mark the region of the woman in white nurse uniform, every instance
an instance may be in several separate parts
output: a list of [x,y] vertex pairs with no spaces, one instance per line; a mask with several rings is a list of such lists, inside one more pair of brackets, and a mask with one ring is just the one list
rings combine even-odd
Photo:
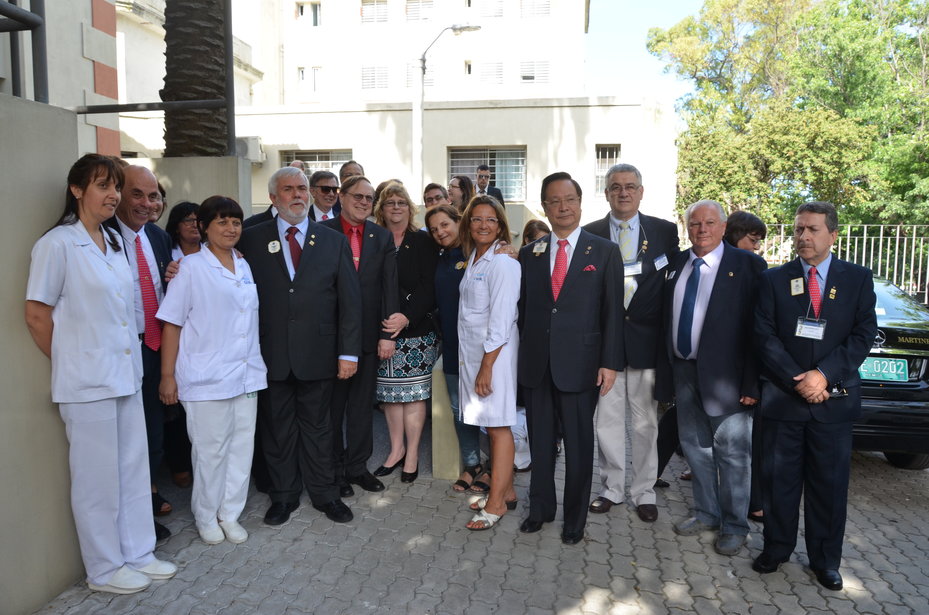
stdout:
[[517,309],[521,271],[519,263],[508,255],[495,253],[497,242],[509,240],[509,231],[503,207],[491,196],[477,196],[469,203],[460,223],[462,246],[469,259],[461,284],[458,325],[460,371],[459,386],[459,405],[463,423],[484,427],[489,435],[491,447],[491,487],[488,496],[471,506],[477,513],[466,526],[470,530],[483,530],[491,528],[507,510],[515,508],[516,496],[513,485],[514,443],[511,428],[516,422],[516,365],[518,350]]
[[258,300],[257,289],[248,264],[233,249],[241,237],[243,213],[238,203],[228,197],[214,196],[203,201],[197,213],[201,234],[207,241],[205,249],[185,257],[169,287],[157,315],[165,324],[162,340],[162,374],[159,396],[166,405],[181,402],[186,411],[188,432],[192,446],[194,477],[191,506],[201,539],[208,544],[217,544],[226,539],[234,543],[245,542],[249,533],[237,522],[246,502],[253,453],[258,390],[266,388],[266,367],[261,356],[258,341]]
[[123,180],[122,170],[111,158],[90,153],[77,161],[69,172],[64,213],[52,229],[43,235],[33,248],[25,306],[26,323],[38,348],[52,360],[51,399],[58,404],[70,445],[71,502],[88,584],[92,590],[126,594],[143,590],[155,579],[169,579],[177,570],[173,564],[154,558],[155,537],[151,503],[145,423],[140,393],[142,374],[140,342],[135,324],[132,275],[117,238],[101,225],[114,215]]

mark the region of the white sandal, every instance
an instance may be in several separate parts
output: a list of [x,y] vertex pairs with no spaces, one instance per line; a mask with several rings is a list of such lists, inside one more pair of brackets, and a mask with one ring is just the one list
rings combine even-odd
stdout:
[[481,510],[473,516],[470,522],[475,523],[479,522],[485,524],[481,527],[470,527],[466,526],[466,528],[472,531],[481,531],[489,529],[495,525],[503,515],[497,515],[490,513],[485,510]]
[[[476,511],[483,510],[487,503],[489,497],[483,497],[472,503],[469,507],[471,511]],[[513,500],[505,501],[504,503],[507,509],[511,511],[516,509],[518,502],[518,498]]]

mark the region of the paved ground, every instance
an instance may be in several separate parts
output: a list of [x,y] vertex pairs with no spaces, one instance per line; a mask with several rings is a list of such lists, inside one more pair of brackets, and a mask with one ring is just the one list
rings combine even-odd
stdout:
[[[820,588],[808,573],[802,537],[796,554],[778,572],[762,577],[751,570],[751,559],[761,551],[760,525],[739,557],[724,557],[713,552],[713,536],[678,537],[670,524],[688,513],[690,485],[677,479],[683,464],[675,457],[665,474],[672,487],[659,491],[659,520],[652,525],[639,521],[632,508],[618,507],[606,515],[590,515],[585,541],[576,546],[563,546],[560,540],[561,515],[536,535],[519,534],[518,525],[525,512],[528,475],[517,475],[520,507],[489,532],[466,531],[468,497],[451,493],[448,482],[422,475],[413,485],[399,483],[399,471],[387,479],[387,491],[348,499],[356,517],[350,525],[333,524],[305,502],[286,526],[274,529],[261,524],[268,498],[253,492],[241,522],[252,535],[245,544],[208,546],[199,541],[189,513],[189,491],[164,489],[177,510],[165,519],[174,534],[156,553],[181,567],[176,579],[154,583],[149,590],[129,597],[94,593],[78,582],[38,612],[42,614],[104,614],[212,615],[300,613],[337,614],[376,613],[444,614],[601,613],[840,613],[929,613],[929,472],[896,471],[877,454],[857,453],[853,457],[849,515],[843,565],[845,590],[833,593]],[[383,435],[371,465],[375,466],[383,460]]]

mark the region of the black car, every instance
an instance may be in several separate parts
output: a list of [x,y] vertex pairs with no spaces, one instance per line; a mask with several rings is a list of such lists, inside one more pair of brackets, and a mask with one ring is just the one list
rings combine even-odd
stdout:
[[870,354],[859,369],[862,380],[862,416],[854,425],[854,448],[858,450],[881,451],[891,465],[901,468],[918,470],[929,468],[929,308],[913,299],[902,290],[886,280],[875,278],[876,306],[878,333]]

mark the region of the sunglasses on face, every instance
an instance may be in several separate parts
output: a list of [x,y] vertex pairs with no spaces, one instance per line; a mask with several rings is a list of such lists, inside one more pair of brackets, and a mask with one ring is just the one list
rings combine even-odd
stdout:
[[331,194],[337,192],[340,188],[336,186],[323,186],[315,186],[315,188],[319,190],[324,194]]

